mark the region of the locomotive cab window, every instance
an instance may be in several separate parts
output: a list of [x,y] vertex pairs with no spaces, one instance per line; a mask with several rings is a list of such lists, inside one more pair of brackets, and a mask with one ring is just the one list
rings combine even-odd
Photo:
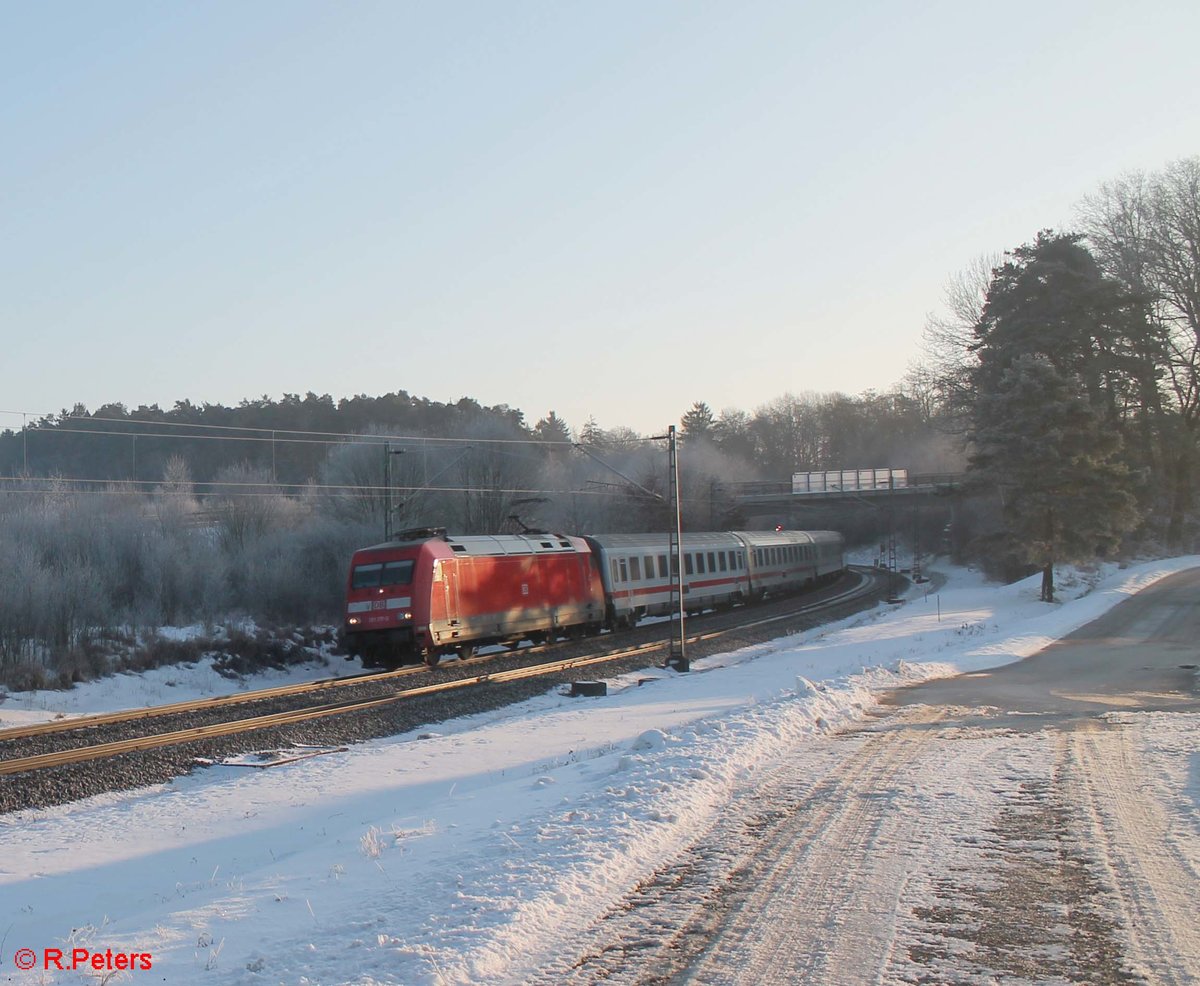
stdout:
[[357,566],[354,567],[352,575],[352,589],[379,587],[383,569],[383,563],[376,563]]
[[414,560],[406,560],[385,563],[380,582],[380,586],[406,585],[411,583],[414,566]]

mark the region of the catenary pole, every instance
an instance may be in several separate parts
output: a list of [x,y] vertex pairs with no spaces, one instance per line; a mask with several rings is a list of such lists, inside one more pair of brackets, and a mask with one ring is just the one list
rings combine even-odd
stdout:
[[682,537],[678,458],[676,427],[671,425],[668,432],[670,501],[673,515],[670,525],[670,563],[672,571],[672,602],[674,610],[671,621],[672,631],[667,666],[680,671],[690,671],[690,665],[686,654],[685,603],[683,593],[683,580]]

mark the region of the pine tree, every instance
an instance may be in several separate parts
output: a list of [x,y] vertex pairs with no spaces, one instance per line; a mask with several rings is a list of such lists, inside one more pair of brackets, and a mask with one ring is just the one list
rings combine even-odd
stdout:
[[716,418],[706,402],[695,402],[690,410],[683,415],[681,422],[681,437],[686,440],[705,439],[711,439]]
[[1003,538],[1009,551],[1022,561],[1038,565],[1043,573],[1041,599],[1053,602],[1053,571],[1056,560],[1090,558],[1112,549],[1138,520],[1127,467],[1117,459],[1122,440],[1088,399],[1084,382],[1077,376],[1062,374],[1046,356],[1027,354],[1015,358],[990,390],[978,395],[975,410],[975,451],[970,468],[989,484],[1000,489],[1006,526]]
[[1147,322],[1139,299],[1113,279],[1105,277],[1090,252],[1080,244],[1081,236],[1041,231],[1034,244],[1018,247],[994,273],[975,333],[979,361],[972,378],[976,390],[990,390],[1015,359],[1026,354],[1042,354],[1062,374],[1078,376],[1089,400],[1116,427],[1154,401],[1154,357],[1162,351],[1162,339]]
[[1080,559],[1113,548],[1137,520],[1129,463],[1141,449],[1123,441],[1146,411],[1147,394],[1154,390],[1152,352],[1159,343],[1135,297],[1103,273],[1076,236],[1043,231],[1033,244],[1014,249],[1006,263],[995,269],[975,334],[977,363],[970,376],[975,395],[972,415],[975,450],[970,467],[982,484],[1001,490],[1006,528],[993,539],[1010,556],[1043,569],[1043,599],[1052,600],[1054,561]]
[[589,416],[580,433],[580,440],[582,444],[592,447],[598,447],[604,445],[607,437],[606,433],[599,425],[594,416]]
[[534,434],[537,439],[544,442],[565,443],[572,441],[570,430],[564,421],[556,415],[555,411],[551,410],[546,417],[539,420],[534,427]]

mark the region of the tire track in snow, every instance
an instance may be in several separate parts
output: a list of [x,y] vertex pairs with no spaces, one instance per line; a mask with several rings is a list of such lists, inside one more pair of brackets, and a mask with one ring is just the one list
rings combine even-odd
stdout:
[[1200,982],[1200,907],[1194,895],[1200,876],[1176,843],[1168,817],[1161,808],[1162,794],[1146,792],[1153,784],[1134,743],[1135,730],[1142,724],[1124,723],[1118,728],[1081,728],[1069,732],[1070,771],[1067,780],[1069,792],[1082,813],[1094,851],[1104,865],[1121,906],[1131,949],[1129,958],[1141,974],[1154,983],[1181,984]]
[[924,706],[890,722],[887,731],[870,733],[836,773],[818,785],[799,810],[788,814],[769,836],[744,875],[751,891],[721,927],[713,949],[689,970],[688,981],[703,984],[747,983],[782,984],[809,982],[834,986],[875,980],[888,956],[896,922],[897,903],[906,879],[910,839],[901,841],[895,829],[894,785],[936,735],[936,729],[920,728],[936,720],[936,712]]
[[684,975],[689,983],[862,983],[865,952],[878,968],[888,959],[897,908],[921,821],[894,811],[892,794],[898,779],[937,732],[923,727],[937,718],[929,707],[916,707],[871,727],[801,746],[757,780],[755,788],[687,851],[634,889],[579,945],[580,954],[561,957],[528,981],[534,983],[666,983]]

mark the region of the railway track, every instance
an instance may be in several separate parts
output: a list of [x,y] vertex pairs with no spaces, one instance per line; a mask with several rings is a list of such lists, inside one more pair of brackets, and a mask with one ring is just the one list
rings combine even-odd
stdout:
[[[614,665],[646,659],[669,646],[669,623],[639,627],[650,639],[613,648],[608,637],[588,642],[593,652],[557,660],[537,660],[568,645],[546,645],[495,655],[483,655],[445,665],[435,673],[419,665],[378,673],[330,679],[148,709],[130,710],[0,730],[0,776],[28,774],[131,754],[375,710],[429,696],[568,673],[607,664]],[[717,641],[736,633],[821,615],[886,594],[885,578],[869,569],[858,569],[854,585],[839,584],[808,604],[763,617],[760,610],[741,609],[704,618],[705,629],[687,636],[689,648]],[[247,707],[263,703],[333,697],[344,689],[360,689],[366,694],[259,714]],[[178,728],[154,729],[174,719],[217,715],[218,720]],[[137,730],[137,735],[105,738],[112,729]],[[57,748],[29,754],[29,745],[60,744]],[[516,667],[496,667],[504,659],[519,661]],[[407,684],[418,675],[423,683]]]

